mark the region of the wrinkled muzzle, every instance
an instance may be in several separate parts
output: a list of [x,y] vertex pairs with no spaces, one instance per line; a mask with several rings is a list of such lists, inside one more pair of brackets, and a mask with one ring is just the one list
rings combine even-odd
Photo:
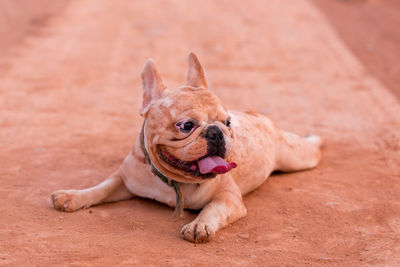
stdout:
[[227,172],[236,167],[238,165],[234,162],[228,162],[224,160],[226,152],[226,145],[223,133],[219,127],[215,125],[212,125],[205,129],[203,133],[204,138],[207,140],[207,157],[200,160],[199,159],[197,163],[201,174],[206,174],[211,173],[222,174]]

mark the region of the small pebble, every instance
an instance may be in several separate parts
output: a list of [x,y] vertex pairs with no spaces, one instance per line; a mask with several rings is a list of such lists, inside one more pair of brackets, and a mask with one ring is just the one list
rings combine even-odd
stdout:
[[242,233],[238,234],[238,237],[245,239],[251,238],[249,237],[251,236],[247,233]]

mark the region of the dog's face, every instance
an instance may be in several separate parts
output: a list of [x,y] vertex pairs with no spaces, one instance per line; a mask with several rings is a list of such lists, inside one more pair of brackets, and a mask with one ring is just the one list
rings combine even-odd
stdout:
[[232,147],[233,131],[230,126],[230,118],[227,111],[222,106],[219,99],[211,92],[207,88],[203,70],[195,54],[189,54],[189,69],[186,85],[175,91],[166,90],[156,69],[154,63],[150,60],[146,63],[142,76],[144,93],[141,113],[145,119],[144,136],[146,149],[153,164],[160,171],[168,177],[180,182],[191,183],[200,183],[206,179],[227,172],[237,165],[229,160],[229,153]]

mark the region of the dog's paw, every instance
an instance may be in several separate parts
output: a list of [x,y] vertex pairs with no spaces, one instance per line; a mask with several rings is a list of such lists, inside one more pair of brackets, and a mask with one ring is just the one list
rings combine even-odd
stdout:
[[51,194],[51,198],[55,209],[59,210],[60,211],[72,212],[77,210],[83,207],[80,195],[78,191],[79,190],[59,190],[57,191],[56,191]]
[[215,231],[208,225],[202,222],[195,222],[195,221],[186,225],[182,228],[181,233],[182,237],[187,240],[196,243],[204,243],[209,241],[214,237],[215,233]]

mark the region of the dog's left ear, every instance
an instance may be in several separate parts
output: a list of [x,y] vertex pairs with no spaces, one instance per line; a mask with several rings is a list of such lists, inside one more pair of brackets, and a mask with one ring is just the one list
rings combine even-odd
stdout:
[[161,77],[157,70],[154,62],[152,59],[148,59],[143,69],[141,76],[142,80],[143,94],[143,100],[142,107],[139,114],[144,115],[147,111],[151,102],[160,98],[161,98],[163,92],[166,88],[161,79]]
[[207,83],[205,78],[204,71],[197,57],[194,53],[190,53],[188,58],[189,63],[187,75],[186,85],[194,87],[201,87],[208,88]]

